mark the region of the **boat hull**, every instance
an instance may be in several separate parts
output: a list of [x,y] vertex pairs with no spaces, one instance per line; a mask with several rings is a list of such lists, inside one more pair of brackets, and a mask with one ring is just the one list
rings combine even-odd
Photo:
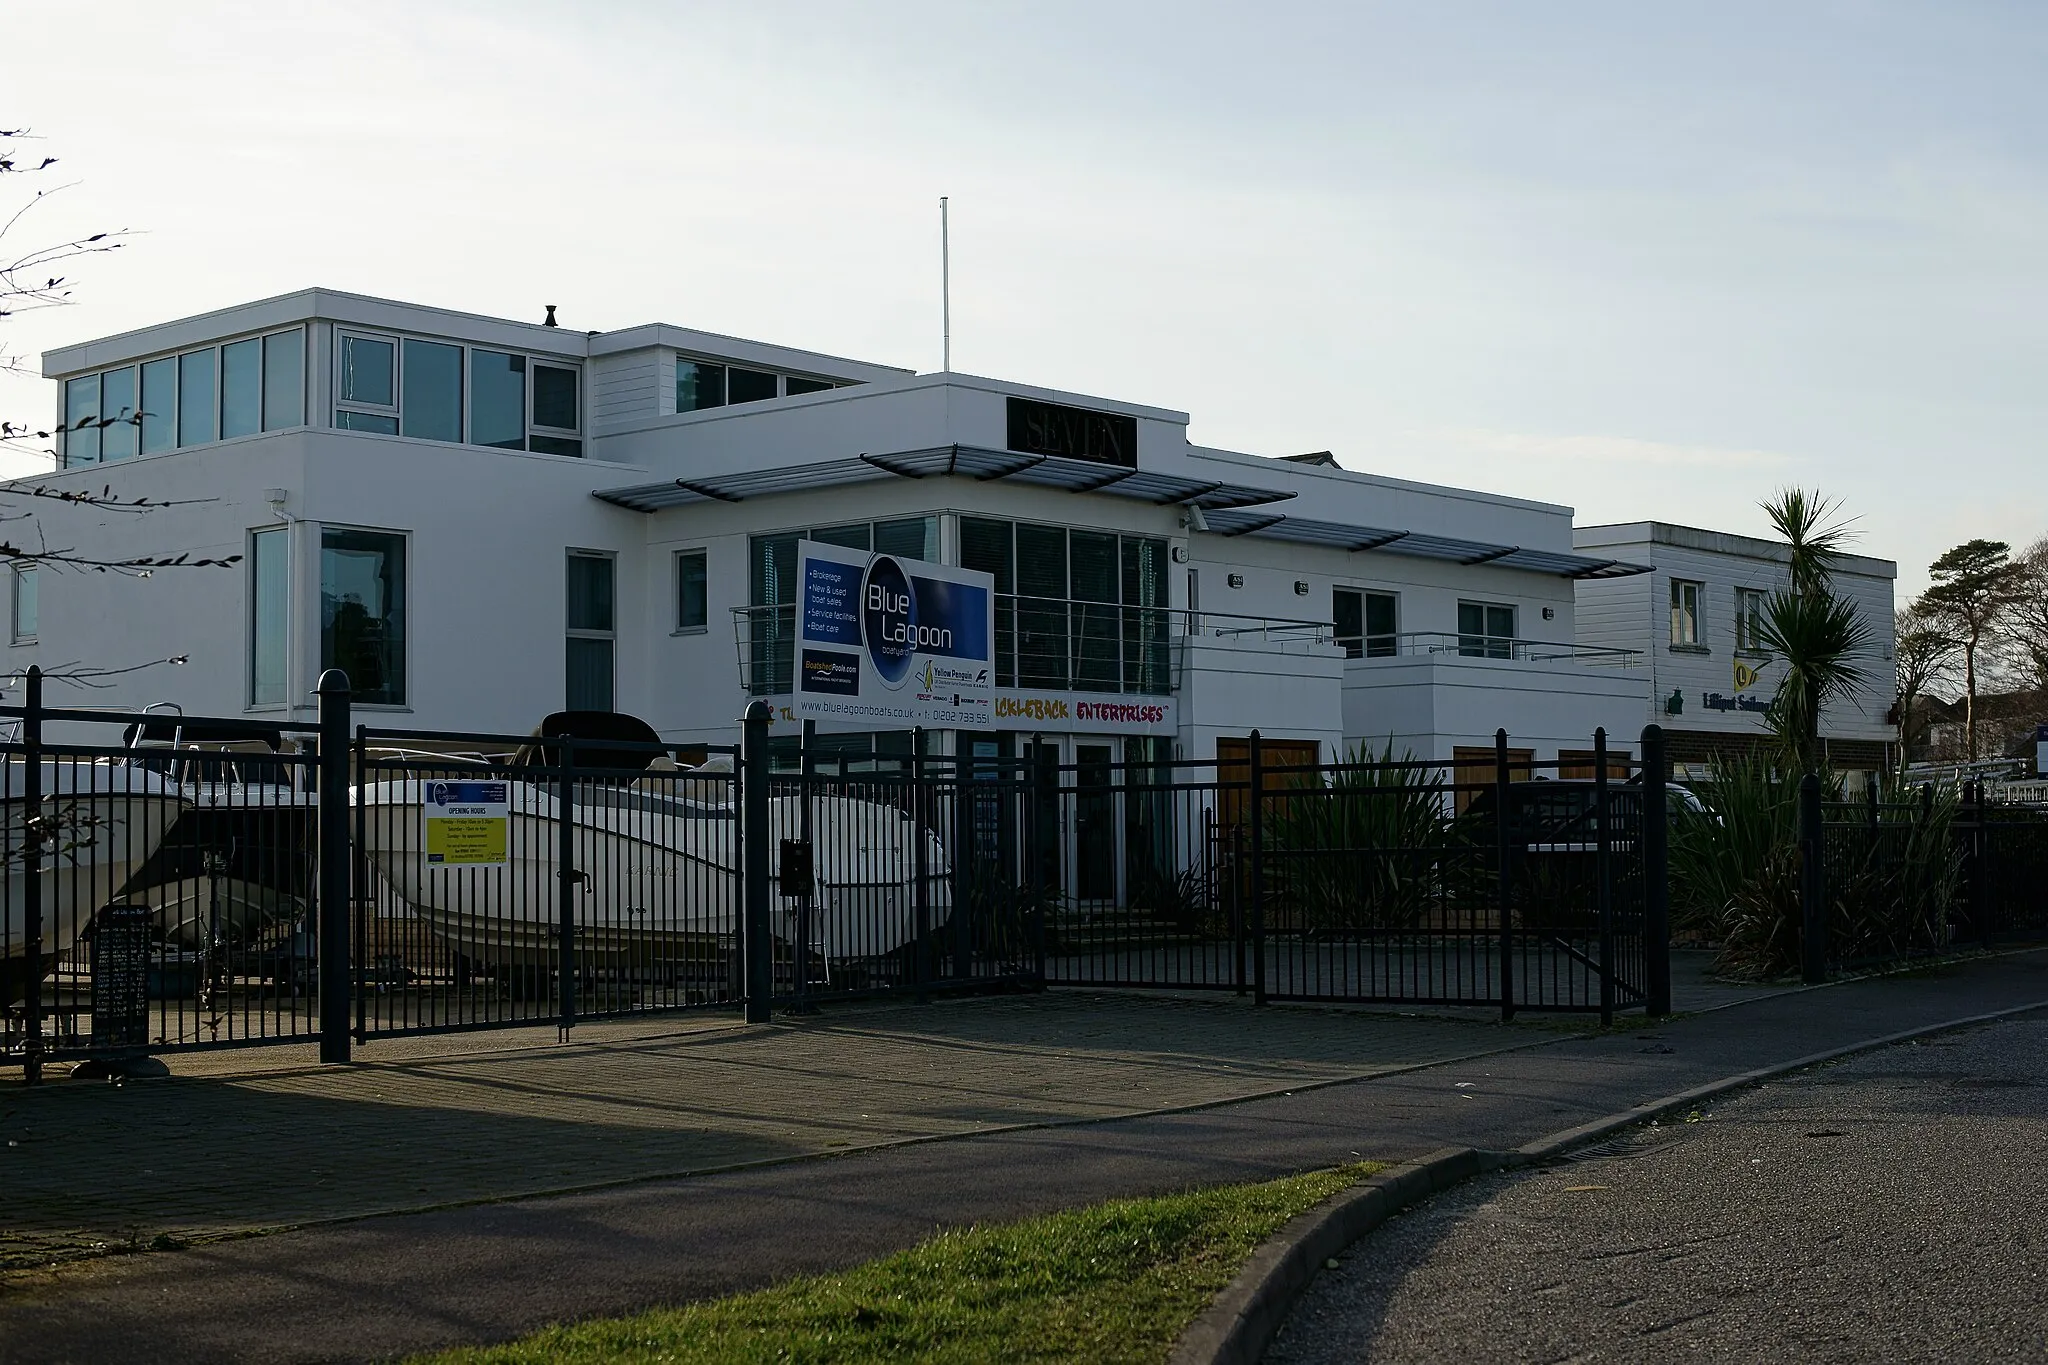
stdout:
[[[735,939],[741,920],[738,823],[732,807],[651,797],[626,789],[604,789],[577,803],[573,821],[573,866],[582,876],[571,895],[572,945],[580,966],[652,968],[697,960]],[[360,788],[365,853],[379,875],[438,939],[463,956],[494,966],[547,966],[558,961],[562,921],[559,808],[552,793],[530,784],[508,783],[507,862],[483,866],[432,866],[425,861],[421,783],[392,782]],[[842,798],[815,798],[812,803],[816,892],[811,915],[812,947],[830,961],[881,956],[912,942],[917,932],[915,828],[894,808]],[[926,833],[927,926],[943,925],[951,903],[944,848]],[[770,845],[798,835],[804,821],[799,801],[788,799],[770,803]],[[792,934],[798,903],[774,890],[772,921],[784,936]]]

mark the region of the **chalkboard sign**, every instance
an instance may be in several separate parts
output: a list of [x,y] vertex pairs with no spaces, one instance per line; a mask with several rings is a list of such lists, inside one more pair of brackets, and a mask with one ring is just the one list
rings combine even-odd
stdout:
[[91,998],[93,1047],[97,1048],[130,1048],[147,1046],[149,1025],[148,982],[154,912],[146,905],[115,904],[103,907],[95,918],[91,949]]

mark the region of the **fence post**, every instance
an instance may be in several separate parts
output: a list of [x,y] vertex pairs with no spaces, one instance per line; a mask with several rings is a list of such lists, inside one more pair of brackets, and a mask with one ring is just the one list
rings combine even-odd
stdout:
[[1263,807],[1264,793],[1262,739],[1259,730],[1250,731],[1248,748],[1250,857],[1250,907],[1253,954],[1254,1004],[1262,1005],[1268,1001],[1265,964],[1265,914]]
[[[368,999],[370,994],[362,977],[369,936],[368,916],[373,883],[364,861],[369,844],[367,826],[369,805],[366,801],[356,803],[353,814],[352,841],[350,864],[352,917],[351,958],[351,987],[354,1010],[354,1041],[361,1043],[368,1041]],[[367,786],[370,780],[368,763],[367,726],[357,725],[354,729],[352,774],[358,786]]]
[[1496,895],[1499,930],[1501,1014],[1503,1022],[1512,1021],[1515,1011],[1513,957],[1514,939],[1512,916],[1513,895],[1510,850],[1511,777],[1508,758],[1508,736],[1505,728],[1498,728],[1495,737],[1495,773]]
[[25,1044],[24,1083],[37,1085],[41,1076],[43,1044],[42,987],[43,964],[42,847],[42,669],[32,664],[25,678],[25,711],[22,727],[24,755],[23,788],[23,873],[25,993]]
[[1046,917],[1050,911],[1058,853],[1058,784],[1057,751],[1042,741],[1034,746],[1027,844],[1037,973],[1041,989],[1046,985],[1047,931]]
[[802,724],[799,766],[800,820],[800,838],[804,846],[811,851],[813,876],[798,902],[796,942],[794,946],[794,992],[796,1013],[811,1013],[816,1009],[809,1002],[808,971],[809,942],[814,930],[815,870],[818,861],[814,844],[814,826],[813,807],[816,790],[816,720],[806,719]]
[[[953,979],[964,983],[973,977],[974,897],[978,867],[973,837],[979,797],[972,782],[971,753],[956,752],[950,794],[952,803],[951,834],[952,903],[950,913],[953,932]],[[956,734],[956,745],[971,746],[971,742]]]
[[350,741],[351,685],[345,671],[328,668],[318,679],[319,781],[317,808],[319,1009],[321,1029],[320,1058],[323,1063],[347,1064],[351,1058],[351,933],[350,896],[352,875],[349,818],[348,760]]
[[557,843],[558,915],[557,934],[558,1040],[566,1042],[576,1019],[576,980],[574,946],[575,896],[583,874],[576,868],[574,855],[576,786],[575,765],[575,738],[565,734],[558,739]]
[[767,1023],[772,1018],[772,936],[770,931],[769,860],[769,814],[770,810],[768,740],[771,712],[766,702],[756,701],[748,705],[743,724],[742,765],[742,893],[743,905],[742,950],[746,987],[745,1018],[748,1023]]
[[1613,1024],[1615,972],[1612,903],[1612,844],[1607,739],[1605,727],[1596,727],[1594,735],[1595,774],[1596,906],[1599,955],[1599,1001],[1602,1026],[1609,1027]]
[[1665,734],[1659,725],[1649,724],[1641,734],[1643,789],[1642,827],[1644,895],[1644,943],[1647,993],[1646,1012],[1651,1018],[1671,1014],[1668,833],[1669,827]]
[[912,968],[912,976],[916,1002],[923,1005],[928,999],[928,979],[930,972],[930,918],[927,828],[930,822],[929,793],[927,789],[924,748],[926,731],[919,725],[912,730],[911,778],[915,933]]
[[1800,851],[1801,949],[1802,977],[1807,984],[1820,984],[1826,979],[1828,954],[1826,905],[1824,879],[1824,836],[1820,781],[1817,775],[1810,773],[1801,778],[1798,791],[1798,822]]
[[1970,887],[1971,909],[1981,946],[1988,950],[1994,945],[1995,935],[1992,922],[1990,889],[1991,833],[1987,818],[1984,784],[1980,780],[1971,784],[1972,810]]

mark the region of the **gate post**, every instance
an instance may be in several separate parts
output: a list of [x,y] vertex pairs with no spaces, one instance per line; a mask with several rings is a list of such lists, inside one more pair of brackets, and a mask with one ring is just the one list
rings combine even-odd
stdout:
[[558,1040],[566,1042],[576,1019],[576,979],[574,945],[575,895],[584,875],[576,868],[574,855],[576,786],[574,737],[566,734],[559,738],[557,813],[558,911],[557,940]]
[[[950,789],[952,802],[951,837],[951,920],[953,932],[953,979],[964,983],[973,977],[974,911],[974,896],[979,868],[973,838],[980,797],[971,781],[970,754],[956,752]],[[963,747],[960,734],[955,734],[956,749]]]
[[1505,728],[1498,728],[1495,737],[1495,789],[1496,895],[1499,931],[1501,1013],[1503,1022],[1511,1022],[1515,1013],[1514,975],[1513,964],[1514,934],[1512,920],[1513,892],[1510,849],[1511,778],[1508,757],[1508,736]]
[[1602,1027],[1609,1027],[1613,1024],[1615,975],[1612,899],[1612,849],[1607,737],[1604,727],[1597,727],[1594,734],[1595,767],[1596,877],[1596,908],[1600,966],[1599,999]]
[[345,671],[328,668],[318,679],[319,785],[317,804],[320,1061],[343,1065],[351,1060],[351,1006],[350,917],[351,863],[348,772],[351,688]]
[[930,966],[930,918],[927,828],[931,822],[924,753],[926,731],[922,726],[913,727],[910,775],[913,834],[913,907],[915,916],[912,973],[916,1004],[927,1004]]
[[25,711],[22,727],[24,758],[22,799],[24,812],[22,857],[23,871],[25,997],[25,1041],[24,1080],[28,1085],[40,1082],[43,1046],[42,987],[43,961],[42,947],[43,919],[41,868],[43,859],[42,787],[42,670],[33,664],[27,671],[25,683]]
[[1798,824],[1800,853],[1801,947],[1802,977],[1807,984],[1820,984],[1826,979],[1828,946],[1824,878],[1824,835],[1820,780],[1817,775],[1810,773],[1801,778],[1798,791]]
[[1993,946],[1995,939],[1991,914],[1991,898],[1989,892],[1989,864],[1991,860],[1991,834],[1986,819],[1986,806],[1983,782],[1979,780],[1970,784],[1971,828],[1969,894],[1972,914],[1980,945],[1987,950]]
[[1262,739],[1258,729],[1250,731],[1248,749],[1249,792],[1251,930],[1253,942],[1254,1003],[1261,1006],[1267,1002],[1267,985],[1265,965],[1265,914],[1263,808],[1264,793]]
[[771,716],[768,704],[757,700],[748,706],[743,723],[741,805],[743,925],[742,951],[746,985],[745,1020],[750,1023],[767,1023],[772,1018],[772,976],[769,881],[769,793],[768,732]]
[[1052,904],[1052,889],[1057,879],[1059,809],[1057,751],[1041,741],[1033,747],[1033,764],[1027,818],[1026,849],[1037,976],[1041,990],[1047,985],[1047,918]]
[[1642,842],[1644,901],[1644,950],[1646,958],[1647,1016],[1660,1017],[1671,1013],[1668,841],[1669,825],[1665,736],[1659,724],[1646,725],[1641,736],[1643,785]]

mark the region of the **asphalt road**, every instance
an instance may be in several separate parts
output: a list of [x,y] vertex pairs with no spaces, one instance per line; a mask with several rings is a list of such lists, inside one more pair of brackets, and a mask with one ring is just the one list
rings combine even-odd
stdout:
[[2048,955],[2031,953],[1922,974],[1767,998],[1724,1010],[1459,1064],[1181,1114],[995,1134],[590,1193],[370,1220],[167,1253],[115,1258],[12,1283],[0,1295],[0,1362],[303,1362],[378,1359],[443,1345],[507,1339],[552,1322],[625,1312],[764,1285],[793,1274],[836,1269],[911,1244],[940,1227],[1019,1217],[1110,1197],[1258,1179],[1365,1158],[1406,1159],[1451,1144],[1503,1149],[1710,1080],[1882,1035],[2000,1009],[2048,1003]]
[[2038,1362],[2048,1358],[2048,1020],[2038,1015],[1909,1044],[1812,1070],[1709,1107],[1696,1121],[1667,1124],[1549,1169],[1487,1178],[1444,1194],[1391,1221],[1318,1277],[1265,1357],[1267,1365],[1335,1365],[1339,1362],[1586,1362]]

